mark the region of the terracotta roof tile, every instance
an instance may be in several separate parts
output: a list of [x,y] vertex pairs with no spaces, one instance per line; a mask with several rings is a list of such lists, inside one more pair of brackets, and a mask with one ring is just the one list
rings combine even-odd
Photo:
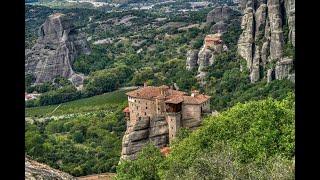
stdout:
[[170,95],[172,96],[168,96],[166,101],[165,102],[165,103],[169,103],[176,104],[181,103],[184,99],[183,100],[183,95]]
[[[186,104],[201,104],[210,99],[210,96],[199,94],[193,97],[192,96],[188,96],[186,92],[169,89],[168,86],[162,86],[158,87],[150,86],[146,86],[148,87],[143,87],[133,91],[126,93],[129,96],[137,98],[147,99],[151,99],[155,98],[160,99],[165,99],[165,103],[170,103],[177,104],[182,102]],[[161,94],[161,89],[163,89],[163,94]]]
[[131,112],[129,110],[129,107],[126,107],[123,111],[123,112],[127,113]]
[[205,102],[206,101],[212,97],[206,95],[200,94],[198,95],[194,96],[196,97],[188,96],[183,96],[183,102],[186,104],[201,104]]
[[[143,87],[133,91],[126,93],[129,96],[137,98],[149,99],[153,99],[154,98],[163,96],[178,95],[182,95],[186,94],[185,92],[169,89],[168,90],[168,86],[162,86],[158,87],[150,86],[146,86],[148,87]],[[161,89],[163,89],[164,93],[162,96],[161,92]]]

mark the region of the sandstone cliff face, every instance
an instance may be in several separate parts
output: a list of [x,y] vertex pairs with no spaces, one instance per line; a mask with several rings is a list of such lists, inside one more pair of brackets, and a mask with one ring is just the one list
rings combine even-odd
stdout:
[[187,53],[186,68],[188,70],[192,70],[197,67],[198,55],[199,51],[197,50],[192,50],[194,49],[190,50]]
[[286,0],[284,1],[285,5],[286,15],[288,20],[289,34],[289,39],[293,46],[295,47],[295,0]]
[[66,15],[57,13],[56,14],[50,15],[44,23],[39,29],[39,36],[37,42],[31,50],[26,50],[25,57],[25,69],[26,73],[30,73],[35,75],[36,79],[36,83],[41,83],[53,80],[56,76],[60,76],[68,78],[76,85],[82,84],[83,76],[75,73],[72,69],[71,65],[77,56],[82,53],[88,54],[90,53],[90,49],[87,44],[86,38],[76,30],[74,26]]
[[215,22],[216,23],[220,21],[226,21],[230,19],[233,15],[234,11],[228,6],[221,6],[217,7],[208,13],[207,18],[207,23],[210,23]]
[[[295,40],[295,9],[294,0],[242,0],[240,3],[240,9],[243,9],[243,15],[241,25],[242,33],[239,38],[238,43],[238,54],[246,60],[247,67],[250,72],[250,78],[252,83],[256,82],[265,77],[269,83],[273,78],[278,79],[283,79],[287,78],[292,80],[294,76],[288,68],[293,68],[293,59],[289,64],[285,65],[280,62],[284,61],[287,62],[286,57],[284,57],[284,48],[285,44],[284,39],[284,24],[288,24],[289,32],[288,38],[290,43],[294,46]],[[273,62],[278,62],[275,67],[267,66]]]
[[238,17],[239,13],[239,12],[232,9],[228,6],[219,6],[215,8],[207,14],[206,23],[209,24],[214,23],[214,25],[212,25],[211,30],[212,33],[216,33],[220,32],[222,33],[226,31],[228,26],[228,24],[227,22],[234,19]]
[[47,165],[39,163],[30,159],[29,157],[25,157],[25,179],[28,180],[76,180],[76,178],[68,174],[52,168]]
[[165,117],[159,117],[152,119],[147,118],[149,117],[143,118],[143,117],[135,123],[128,121],[127,124],[127,129],[123,138],[122,142],[122,146],[121,159],[126,160],[132,160],[136,158],[137,154],[146,144],[150,142],[154,144],[155,146],[160,148],[164,147],[169,143],[169,139],[168,135],[169,131],[167,121],[166,123]]

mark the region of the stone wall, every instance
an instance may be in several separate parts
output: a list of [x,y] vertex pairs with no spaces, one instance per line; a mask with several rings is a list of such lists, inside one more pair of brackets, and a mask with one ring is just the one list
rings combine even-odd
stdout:
[[169,136],[169,140],[170,142],[175,138],[178,131],[181,127],[181,113],[167,113],[166,120],[168,124]]
[[148,117],[152,118],[157,114],[156,109],[156,102],[151,100],[135,98],[128,96],[128,101],[130,113],[130,121],[135,122],[138,120],[138,117]]

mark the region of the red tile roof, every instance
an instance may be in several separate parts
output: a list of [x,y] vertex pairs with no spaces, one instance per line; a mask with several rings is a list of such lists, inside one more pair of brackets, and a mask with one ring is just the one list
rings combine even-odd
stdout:
[[123,112],[127,113],[131,112],[129,110],[129,107],[126,107],[123,111]]
[[157,97],[161,97],[162,96],[161,91],[162,88],[164,93],[163,96],[178,95],[182,95],[186,94],[185,92],[181,91],[179,91],[171,89],[170,90],[168,86],[153,87],[155,86],[146,86],[148,87],[143,87],[133,91],[126,93],[129,96],[137,98],[148,99],[152,99]]
[[[174,90],[169,88],[168,86],[162,86],[158,87],[150,86],[146,86],[148,87],[143,87],[133,91],[126,93],[128,96],[136,98],[147,99],[155,99],[153,98],[160,99],[164,99],[166,103],[168,103],[177,104],[182,102],[186,104],[201,104],[210,99],[210,96],[199,94],[194,96],[188,96],[186,92]],[[163,90],[163,94],[161,94],[161,89]]]
[[168,96],[166,101],[164,102],[166,103],[177,104],[183,102],[181,101],[185,101],[184,100],[183,96],[179,95],[170,95],[172,96]]
[[183,102],[186,104],[201,104],[205,102],[212,97],[206,95],[200,94],[198,95],[194,96],[196,97],[188,96],[183,96]]

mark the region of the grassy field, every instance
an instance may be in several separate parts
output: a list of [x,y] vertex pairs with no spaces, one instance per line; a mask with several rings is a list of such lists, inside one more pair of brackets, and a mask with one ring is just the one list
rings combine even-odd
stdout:
[[95,111],[108,110],[108,109],[123,103],[127,103],[127,96],[124,94],[128,91],[126,90],[118,90],[113,92],[107,93],[100,95],[73,101],[62,103],[59,107],[59,104],[46,106],[27,108],[25,110],[25,116],[28,117],[40,117],[55,116],[68,114],[79,113],[84,113],[91,112]]

